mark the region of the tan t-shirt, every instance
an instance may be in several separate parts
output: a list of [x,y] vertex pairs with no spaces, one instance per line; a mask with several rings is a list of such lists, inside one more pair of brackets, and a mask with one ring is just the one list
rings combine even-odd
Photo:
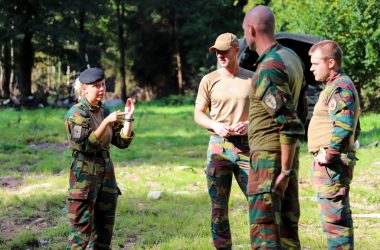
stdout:
[[214,121],[233,126],[239,122],[246,121],[248,120],[249,94],[253,72],[242,68],[240,68],[238,73],[234,76],[225,76],[216,70],[204,76],[200,83],[196,100],[196,104],[204,107],[208,107],[210,118]]

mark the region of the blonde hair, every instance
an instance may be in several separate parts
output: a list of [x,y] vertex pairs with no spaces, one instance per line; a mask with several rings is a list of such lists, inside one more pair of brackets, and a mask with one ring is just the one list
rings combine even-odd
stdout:
[[310,48],[309,53],[310,57],[316,50],[318,50],[322,53],[323,59],[334,59],[340,67],[342,64],[343,53],[338,43],[332,40],[324,40],[315,44]]
[[76,97],[77,97],[77,98],[79,102],[84,95],[83,88],[84,83],[83,85],[79,80],[79,77],[77,77],[74,82],[73,87],[74,92]]

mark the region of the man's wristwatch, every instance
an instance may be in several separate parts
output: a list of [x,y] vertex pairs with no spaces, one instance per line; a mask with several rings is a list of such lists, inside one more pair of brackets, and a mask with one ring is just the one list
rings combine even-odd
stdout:
[[285,176],[290,177],[292,172],[292,169],[286,170],[281,169],[281,174],[282,172]]

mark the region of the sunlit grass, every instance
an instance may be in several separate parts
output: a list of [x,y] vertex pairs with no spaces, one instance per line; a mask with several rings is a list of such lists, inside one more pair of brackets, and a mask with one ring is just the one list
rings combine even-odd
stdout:
[[[113,249],[213,249],[210,233],[210,204],[204,171],[208,138],[208,133],[194,124],[192,114],[194,106],[161,106],[138,104],[134,123],[135,139],[126,151],[112,147],[111,154],[116,170],[117,180],[122,193],[119,199],[113,244]],[[47,241],[46,245],[39,248],[56,249],[64,249],[68,228],[66,217],[65,201],[68,185],[68,175],[71,153],[65,144],[66,136],[63,123],[63,116],[67,110],[46,108],[39,110],[1,110],[0,117],[4,122],[0,124],[0,173],[1,177],[12,177],[19,181],[19,185],[14,188],[0,188],[0,224],[2,232],[0,236],[0,249],[27,249]],[[360,214],[380,213],[380,148],[359,148],[357,155],[359,159],[355,168],[354,178],[351,187],[351,203],[354,216]],[[311,176],[312,156],[307,153],[306,144],[302,142],[299,174],[300,182],[301,217],[299,230],[303,249],[326,249],[326,240],[321,229],[319,219],[319,211]],[[248,212],[245,199],[234,180],[230,203],[230,219],[234,249],[249,249],[249,239]],[[372,249],[380,244],[380,219],[354,217],[356,249]],[[361,145],[366,145],[380,139],[379,115],[369,114],[361,118],[362,134],[360,141]],[[162,199],[155,201],[146,198],[150,191],[163,191]],[[10,228],[15,230],[11,232],[3,231]]]

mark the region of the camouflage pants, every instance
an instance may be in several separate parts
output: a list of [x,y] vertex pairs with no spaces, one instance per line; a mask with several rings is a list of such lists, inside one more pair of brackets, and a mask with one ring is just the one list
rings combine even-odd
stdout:
[[110,246],[112,237],[117,199],[120,192],[117,186],[114,172],[114,168],[109,156],[103,157],[88,157],[81,153],[79,153],[73,157],[70,169],[70,175],[68,201],[68,218],[71,225],[66,249],[84,249],[88,247],[95,249],[111,249]]
[[234,174],[240,188],[246,197],[247,184],[249,165],[249,150],[247,138],[239,136],[227,138],[228,139],[213,135],[210,138],[208,149],[208,160],[206,170],[209,194],[212,202],[211,223],[212,239],[216,249],[231,249],[232,245],[230,227],[228,215],[228,207],[232,181],[232,177]]
[[323,230],[327,236],[328,249],[354,249],[354,242],[353,223],[351,213],[349,198],[350,183],[352,179],[353,168],[355,164],[354,162],[349,166],[341,164],[336,164],[320,165],[318,161],[314,160],[312,169],[313,173],[313,180],[317,190],[317,199],[320,206],[320,218]]
[[277,152],[260,151],[252,153],[250,162],[251,168],[248,181],[248,193],[249,209],[250,227],[251,249],[300,249],[300,243],[298,233],[298,223],[300,215],[300,209],[298,195],[298,181],[299,159],[299,149],[297,147],[292,167],[293,172],[290,178],[289,183],[283,198],[277,193],[272,193],[271,188],[274,182],[281,170],[281,154]]

